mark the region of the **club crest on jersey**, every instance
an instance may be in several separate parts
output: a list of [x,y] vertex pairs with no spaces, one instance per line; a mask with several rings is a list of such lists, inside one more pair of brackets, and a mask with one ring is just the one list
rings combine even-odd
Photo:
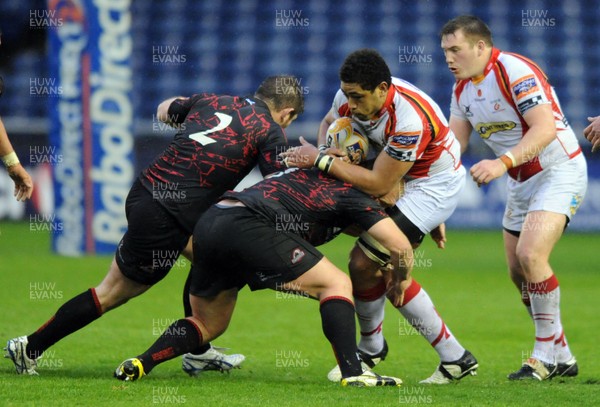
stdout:
[[419,137],[418,135],[392,135],[390,143],[392,147],[403,148],[411,148],[416,146],[418,141]]
[[301,261],[304,257],[305,256],[305,252],[300,248],[295,248],[292,252],[291,256],[291,260],[292,264],[296,264]]
[[476,124],[475,129],[478,133],[482,139],[487,139],[493,134],[497,132],[511,130],[516,127],[516,123],[511,121],[506,121],[504,122],[494,122],[480,123],[482,122]]
[[492,106],[493,107],[493,111],[490,113],[497,113],[505,111],[505,109],[502,104],[502,100],[498,98],[489,102]]
[[519,79],[512,84],[512,89],[518,101],[530,94],[539,90],[535,77],[533,75],[529,75]]

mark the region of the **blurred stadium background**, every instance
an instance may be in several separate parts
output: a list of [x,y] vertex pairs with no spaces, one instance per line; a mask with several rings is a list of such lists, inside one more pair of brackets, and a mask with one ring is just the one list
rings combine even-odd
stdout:
[[[204,92],[251,94],[265,76],[278,73],[295,73],[306,94],[306,112],[286,132],[293,143],[300,134],[314,141],[319,120],[327,112],[339,84],[337,71],[346,54],[359,47],[377,48],[386,59],[394,75],[407,79],[429,93],[448,114],[452,77],[447,70],[439,46],[438,31],[447,20],[459,14],[472,13],[484,19],[492,29],[496,47],[524,54],[539,63],[549,76],[588,159],[591,174],[588,194],[571,229],[591,232],[600,229],[600,168],[581,134],[587,123],[586,117],[600,114],[600,49],[597,44],[600,8],[587,1],[502,0],[493,2],[420,0],[344,1],[175,0],[106,2],[101,0],[1,0],[0,5],[0,26],[3,32],[0,53],[0,75],[4,77],[5,91],[0,103],[0,114],[20,158],[36,179],[36,199],[26,204],[16,203],[12,197],[13,186],[4,169],[0,169],[0,219],[23,220],[54,225],[54,248],[65,254],[88,252],[110,252],[120,235],[100,219],[100,229],[95,229],[98,212],[121,204],[119,193],[97,184],[113,180],[109,173],[102,174],[102,159],[121,147],[133,170],[117,167],[118,177],[130,179],[169,142],[173,132],[160,125],[154,116],[158,103],[171,96]],[[491,228],[500,226],[504,200],[504,182],[500,181],[479,190],[469,181],[461,205],[449,223],[454,228]],[[83,148],[81,188],[65,191],[65,185],[52,179],[77,148]],[[106,99],[104,121],[95,117],[87,89],[93,92],[102,86],[119,90],[127,102]],[[64,82],[67,74],[74,71],[78,76],[80,115],[60,116],[60,101],[71,96],[73,83]],[[468,165],[490,153],[474,136],[473,145],[464,161]],[[87,57],[73,60],[64,46],[67,40],[82,41]],[[62,132],[70,125],[80,134],[80,146],[66,143]],[[103,147],[98,135],[110,125],[123,125]],[[59,214],[68,193],[77,195],[78,209]],[[87,236],[80,241],[57,242],[60,236],[82,232]],[[106,215],[122,226],[123,211],[114,210]],[[70,28],[79,25],[81,32]]]

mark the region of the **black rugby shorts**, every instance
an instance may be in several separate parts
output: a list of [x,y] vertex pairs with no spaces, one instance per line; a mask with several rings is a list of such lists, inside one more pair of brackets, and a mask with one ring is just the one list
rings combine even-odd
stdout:
[[153,285],[163,279],[174,265],[189,239],[189,233],[184,230],[173,216],[167,211],[137,179],[130,190],[125,204],[128,229],[119,244],[115,254],[117,264],[124,275],[132,280],[145,285]]
[[196,225],[193,238],[194,254],[194,264],[191,280],[190,293],[197,296],[206,297],[213,296],[222,291],[236,287],[241,290],[247,283],[252,291],[266,288],[277,289],[287,282],[294,280],[317,264],[324,256],[309,243],[296,234],[277,231],[275,226],[248,208],[244,207],[221,207],[214,205],[202,216]]

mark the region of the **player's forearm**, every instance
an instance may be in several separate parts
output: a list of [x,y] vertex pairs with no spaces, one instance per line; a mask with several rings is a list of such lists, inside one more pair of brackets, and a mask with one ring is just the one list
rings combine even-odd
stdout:
[[390,177],[383,177],[374,171],[366,169],[362,167],[344,162],[338,159],[335,159],[329,171],[329,174],[345,182],[351,183],[356,188],[372,196],[379,197],[388,193],[396,184]]
[[9,139],[4,125],[1,119],[0,120],[0,156],[3,156],[10,153],[14,151]]
[[509,150],[508,154],[509,158],[515,158],[511,165],[514,167],[530,161],[539,155],[543,149],[547,147],[556,137],[556,129],[554,126],[542,125],[537,125],[530,127],[521,140],[517,145]]
[[331,123],[327,121],[327,117],[325,117],[321,122],[318,130],[317,141],[317,145],[322,145],[326,143],[326,136],[327,130],[329,126]]
[[324,117],[321,122],[319,128],[317,138],[317,145],[321,145],[326,143],[326,134],[328,129],[331,124],[335,119],[333,112],[333,110],[330,110]]
[[14,151],[7,134],[6,130],[2,121],[0,119],[0,158],[5,167],[9,168],[17,166],[20,163],[18,157]]

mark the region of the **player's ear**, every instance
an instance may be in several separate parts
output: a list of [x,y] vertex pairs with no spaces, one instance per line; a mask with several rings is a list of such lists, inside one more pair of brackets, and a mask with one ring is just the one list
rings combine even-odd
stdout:
[[378,92],[380,97],[385,97],[387,94],[389,87],[388,83],[384,81],[383,81],[376,88]]
[[486,46],[486,45],[485,41],[481,40],[480,39],[477,43],[477,46],[478,56],[481,56],[485,50]]
[[288,107],[280,110],[274,115],[274,120],[283,128],[285,128],[291,124],[293,120],[295,120],[297,116],[297,112],[292,107]]

